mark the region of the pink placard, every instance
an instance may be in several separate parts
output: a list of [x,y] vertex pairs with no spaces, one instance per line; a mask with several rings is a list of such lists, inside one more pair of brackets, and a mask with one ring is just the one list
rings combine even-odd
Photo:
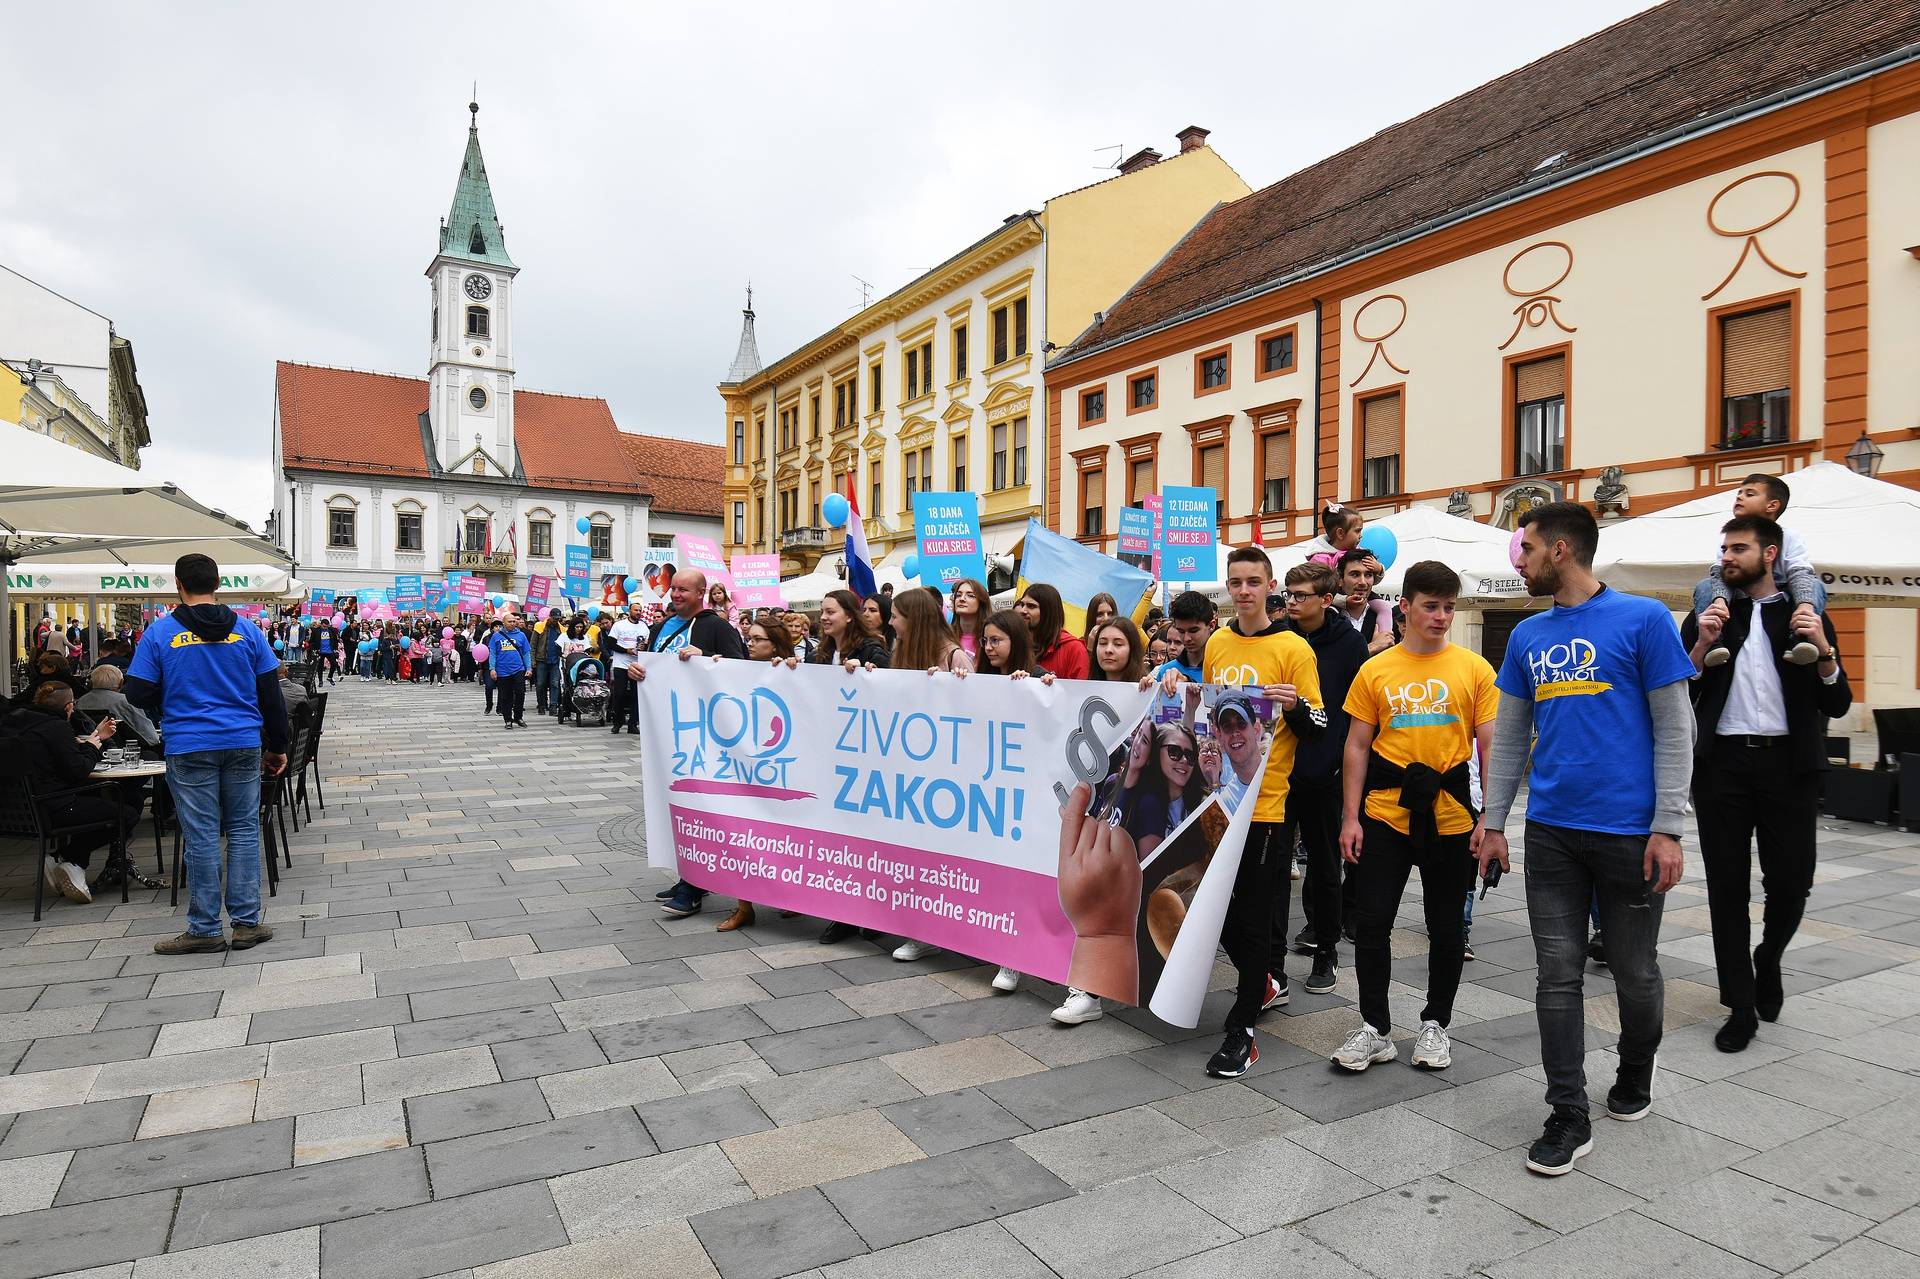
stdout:
[[710,585],[716,582],[724,584],[732,591],[734,582],[718,544],[711,537],[682,533],[676,536],[683,567],[693,568],[705,574]]
[[485,583],[483,578],[469,576],[459,579],[458,603],[458,612],[480,614],[483,610],[483,602],[486,596]]
[[1151,571],[1157,580],[1161,575],[1161,549],[1164,537],[1163,520],[1163,502],[1160,494],[1156,493],[1143,496],[1141,504],[1152,516],[1152,560]]
[[752,555],[735,555],[731,562],[731,575],[733,580],[732,601],[736,606],[744,608],[783,607],[786,601],[779,581],[780,557],[776,554],[756,554]]
[[553,579],[547,576],[537,575],[530,577],[525,595],[525,603],[530,606],[544,606],[548,603]]

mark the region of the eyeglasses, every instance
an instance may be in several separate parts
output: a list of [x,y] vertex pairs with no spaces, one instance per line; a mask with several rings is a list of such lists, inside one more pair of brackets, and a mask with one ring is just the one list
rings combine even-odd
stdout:
[[1316,591],[1298,591],[1289,589],[1284,592],[1286,596],[1290,601],[1302,602],[1319,596],[1323,593]]
[[1177,762],[1182,761],[1191,762],[1197,759],[1196,753],[1189,748],[1177,745],[1163,746],[1163,751],[1171,758]]

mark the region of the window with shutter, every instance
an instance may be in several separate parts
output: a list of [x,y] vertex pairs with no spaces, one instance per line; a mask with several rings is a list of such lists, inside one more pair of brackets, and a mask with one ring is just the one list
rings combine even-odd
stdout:
[[1788,304],[1720,318],[1721,447],[1740,448],[1782,442],[1791,437],[1792,340],[1793,308]]
[[1397,493],[1401,487],[1401,459],[1403,444],[1403,405],[1401,392],[1395,391],[1362,401],[1362,496],[1370,498]]
[[1104,533],[1104,513],[1105,481],[1104,470],[1098,468],[1081,472],[1082,537],[1098,537]]
[[1290,478],[1292,455],[1291,431],[1279,431],[1261,437],[1261,510],[1267,513],[1276,513],[1290,509]]
[[1154,460],[1150,458],[1134,458],[1129,463],[1128,494],[1128,505],[1140,506],[1144,498],[1154,493]]
[[1224,521],[1226,476],[1226,451],[1224,443],[1203,446],[1199,451],[1197,471],[1198,475],[1197,482],[1199,486],[1212,488],[1216,495],[1216,522]]
[[1549,357],[1516,365],[1513,369],[1513,466],[1516,477],[1562,471],[1566,464],[1566,415],[1567,360],[1561,353]]

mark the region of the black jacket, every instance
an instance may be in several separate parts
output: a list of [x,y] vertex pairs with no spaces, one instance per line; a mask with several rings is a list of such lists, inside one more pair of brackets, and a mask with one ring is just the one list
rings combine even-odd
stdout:
[[5,771],[23,770],[43,793],[84,783],[101,759],[101,750],[91,742],[77,737],[72,723],[61,713],[32,706],[8,711],[0,720],[0,755],[6,756]]
[[[741,659],[746,656],[745,645],[737,630],[716,612],[704,609],[693,617],[687,643],[705,655]],[[654,627],[649,638],[649,651],[658,652],[663,642],[678,633],[677,616],[670,616]]]
[[[1785,599],[1762,609],[1763,639],[1779,672],[1793,765],[1797,772],[1822,771],[1828,767],[1825,739],[1828,720],[1843,715],[1853,702],[1850,687],[1844,667],[1831,685],[1822,682],[1816,665],[1799,666],[1785,661],[1783,655],[1789,649],[1791,606]],[[1698,765],[1711,761],[1717,748],[1716,732],[1730,690],[1739,650],[1749,639],[1754,602],[1743,594],[1734,594],[1722,637],[1735,658],[1705,671],[1693,682],[1692,695],[1697,718],[1695,757]],[[1682,641],[1690,650],[1699,634],[1697,617],[1690,613],[1681,625]],[[1830,617],[1822,615],[1827,647],[1835,646],[1837,637]]]
[[1303,738],[1297,743],[1293,777],[1304,781],[1331,782],[1340,770],[1350,722],[1343,705],[1359,668],[1370,657],[1367,642],[1344,616],[1336,616],[1332,608],[1326,610],[1320,630],[1309,634],[1288,621],[1287,627],[1302,635],[1314,650],[1326,716],[1326,729],[1317,735]]

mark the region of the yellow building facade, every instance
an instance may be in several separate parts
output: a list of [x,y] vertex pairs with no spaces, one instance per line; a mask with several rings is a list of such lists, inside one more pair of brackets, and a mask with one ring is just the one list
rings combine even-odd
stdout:
[[1039,388],[1045,352],[1072,340],[1209,209],[1247,194],[1248,186],[1206,143],[1206,131],[1191,127],[1179,135],[1181,151],[1164,159],[1150,149],[1128,158],[1115,178],[1049,199],[1042,209],[1016,214],[939,265],[771,364],[760,365],[751,303],[745,315],[740,351],[721,385],[727,472],[722,507],[728,553],[780,553],[783,577],[807,572],[840,549],[842,535],[820,519],[820,500],[853,484],[874,554],[885,559],[913,543],[912,494],[921,491],[974,491],[982,497],[982,537],[989,555],[1010,553],[1031,516],[1044,516],[1048,467]]

